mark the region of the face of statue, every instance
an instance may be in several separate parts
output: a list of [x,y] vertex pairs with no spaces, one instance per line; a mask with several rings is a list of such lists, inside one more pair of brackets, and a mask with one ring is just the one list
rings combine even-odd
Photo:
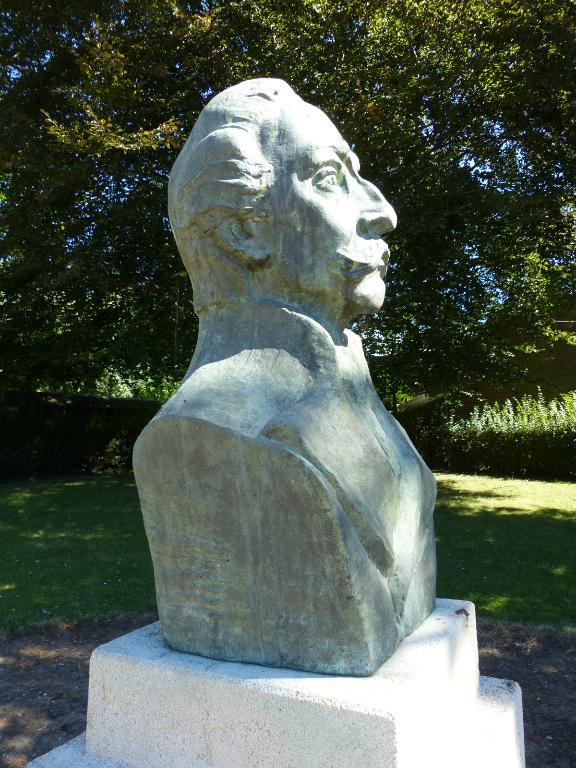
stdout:
[[[275,180],[269,199],[272,214],[269,219],[267,238],[271,252],[268,279],[288,302],[317,318],[343,328],[358,314],[377,312],[382,305],[385,293],[384,278],[389,250],[380,236],[396,227],[396,213],[376,187],[360,176],[358,159],[323,112],[299,100],[285,107],[267,157],[274,163]],[[275,293],[271,285],[270,296]]]

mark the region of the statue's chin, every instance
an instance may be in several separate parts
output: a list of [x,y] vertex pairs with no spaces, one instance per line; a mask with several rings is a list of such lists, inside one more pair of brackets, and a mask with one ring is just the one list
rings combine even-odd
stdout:
[[372,314],[378,312],[382,307],[385,297],[385,284],[379,272],[373,272],[351,287],[348,294],[348,302],[350,307],[351,313],[354,317],[363,314]]

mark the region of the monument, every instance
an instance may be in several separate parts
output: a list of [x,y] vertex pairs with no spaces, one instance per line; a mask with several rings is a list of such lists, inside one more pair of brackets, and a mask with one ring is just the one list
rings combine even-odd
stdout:
[[169,187],[170,221],[193,286],[195,307],[200,319],[198,343],[183,384],[139,437],[134,450],[134,469],[153,560],[162,634],[173,648],[215,658],[338,674],[371,675],[433,610],[435,597],[435,548],[432,518],[436,482],[396,420],[386,411],[372,385],[359,337],[346,327],[358,314],[378,311],[384,299],[384,278],[388,254],[382,235],[395,227],[396,213],[376,188],[360,176],[358,159],[323,112],[305,102],[282,80],[253,80],[227,89],[206,105],[172,171]]
[[359,338],[347,327],[358,314],[378,312],[384,299],[388,250],[381,236],[395,227],[396,213],[378,190],[360,176],[357,158],[324,113],[300,99],[283,80],[259,79],[241,83],[214,97],[202,112],[173,169],[169,186],[170,223],[192,282],[195,308],[200,318],[198,344],[183,383],[139,437],[134,450],[134,468],[154,569],[160,621],[102,646],[91,657],[87,733],[34,761],[33,768],[413,768],[419,766],[517,768],[524,767],[521,698],[517,683],[479,677],[474,605],[468,602],[435,599],[434,478],[373,388]]

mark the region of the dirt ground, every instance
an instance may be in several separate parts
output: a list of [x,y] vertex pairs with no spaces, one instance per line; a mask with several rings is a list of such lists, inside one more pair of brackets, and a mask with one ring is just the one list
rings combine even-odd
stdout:
[[[94,647],[154,620],[155,615],[126,615],[109,620],[85,620],[73,626],[51,626],[0,641],[0,767],[5,768],[24,768],[28,760],[49,750],[84,731],[87,699],[89,657]],[[561,630],[481,620],[478,631],[482,674],[517,680],[523,688],[527,768],[576,768],[576,630]]]

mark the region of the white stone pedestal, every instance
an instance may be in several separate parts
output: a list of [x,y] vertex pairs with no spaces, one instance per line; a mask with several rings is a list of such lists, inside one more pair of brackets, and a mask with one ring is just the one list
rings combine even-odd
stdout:
[[455,768],[459,766],[486,768],[524,768],[521,694],[517,683],[479,677],[474,605],[463,601],[439,600],[435,611],[418,630],[402,642],[395,654],[370,678],[331,676],[245,664],[216,661],[173,651],[164,642],[156,623],[97,648],[91,658],[87,734],[31,762],[31,768],[308,768]]

